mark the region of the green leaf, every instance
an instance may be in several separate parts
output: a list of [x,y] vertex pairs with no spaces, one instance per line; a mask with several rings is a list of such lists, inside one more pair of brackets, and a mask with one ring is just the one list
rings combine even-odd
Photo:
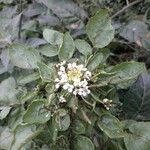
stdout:
[[150,98],[149,100],[150,94],[150,75],[140,75],[138,79],[129,89],[130,90],[124,91],[120,91],[120,99],[123,103],[123,111],[126,117],[126,118],[130,119],[145,120],[150,120],[150,108],[149,110],[150,104]]
[[125,25],[120,33],[121,36],[130,42],[138,43],[136,44],[140,46],[141,46],[148,50],[149,50],[150,46],[150,39],[148,35],[150,34],[149,32],[148,25],[147,25],[143,22],[141,21],[136,20],[129,22],[126,26]]
[[98,122],[98,126],[108,137],[113,139],[116,138],[120,138],[124,137],[125,134],[123,130],[123,126],[121,122],[115,117],[109,114],[105,114],[101,115],[101,116]]
[[49,29],[44,29],[43,34],[43,36],[47,42],[48,42],[52,45],[55,45],[60,47],[63,41],[63,34],[57,31]]
[[88,36],[92,43],[93,43],[94,47],[98,48],[102,48],[106,46],[111,42],[114,37],[114,30],[111,24],[111,22],[108,15],[108,11],[104,9],[99,10],[92,18],[89,19],[89,20],[86,27],[86,31]]
[[83,123],[79,120],[75,120],[75,122],[73,124],[73,132],[76,134],[85,134],[85,127]]
[[92,47],[84,40],[77,39],[76,41],[75,39],[75,45],[79,52],[85,56],[87,57],[88,56],[92,54]]
[[11,105],[11,104],[15,104],[19,102],[17,99],[17,94],[20,92],[15,88],[17,88],[16,83],[14,78],[10,77],[11,78],[8,78],[2,81],[0,85],[0,104]]
[[14,136],[10,129],[11,128],[5,127],[7,128],[4,128],[2,132],[0,134],[0,148],[3,150],[9,150],[12,142],[13,140],[13,136]]
[[40,74],[41,77],[43,81],[48,82],[52,81],[55,73],[55,69],[54,66],[52,66],[50,67],[43,63],[38,63],[38,67]]
[[48,128],[48,132],[49,130],[50,136],[49,137],[50,141],[55,142],[56,142],[58,133],[57,125],[54,120],[53,117],[51,120],[47,122]]
[[95,69],[102,63],[103,59],[103,54],[100,52],[96,52],[98,53],[95,53],[93,57],[89,60],[87,67],[90,71],[93,71]]
[[52,57],[58,55],[58,48],[56,46],[52,45],[48,44],[50,45],[45,45],[40,47],[40,52],[43,56],[44,55],[48,57]]
[[150,122],[134,122],[131,124],[129,124],[128,129],[130,133],[128,134],[126,134],[126,137],[125,135],[124,140],[127,150],[149,150],[150,148]]
[[6,118],[6,117],[9,113],[11,109],[11,107],[7,106],[0,106],[0,120],[1,120],[5,118]]
[[11,37],[8,33],[4,32],[0,27],[0,47],[4,47],[8,45],[9,44],[11,44],[12,40],[11,42]]
[[14,1],[12,0],[0,0],[0,2],[2,2],[6,4],[10,4]]
[[13,44],[9,49],[10,59],[13,65],[19,67],[19,68],[28,69],[32,69],[37,68],[37,62],[40,62],[41,60],[41,58],[38,51],[36,49],[29,47],[25,45],[19,44]]
[[60,109],[59,112],[59,114],[57,115],[55,120],[57,124],[59,132],[60,131],[65,131],[69,128],[70,124],[70,117],[67,111],[63,109]]
[[25,112],[25,111],[23,107],[16,107],[16,109],[12,109],[12,110],[9,115],[9,116],[8,120],[9,118],[8,122],[9,126],[13,132],[16,128],[16,127],[22,123],[22,119]]
[[25,76],[21,76],[17,79],[17,83],[20,85],[24,85],[32,82],[40,78],[39,73],[36,72]]
[[44,107],[44,101],[42,100],[35,100],[35,102],[34,100],[28,108],[26,112],[23,117],[23,121],[26,123],[32,123],[30,124],[34,123],[38,123],[42,124],[46,122],[50,119],[51,115],[50,111],[46,110]]
[[69,32],[65,33],[63,39],[63,43],[59,51],[59,57],[60,61],[66,60],[70,59],[73,55],[75,49],[75,45],[73,40],[69,33],[67,33]]
[[126,88],[132,84],[137,78],[140,74],[146,72],[145,64],[143,63],[141,63],[132,61],[130,62],[125,62],[118,64],[115,66],[114,67],[111,71],[112,72],[116,72],[115,76],[112,77],[110,81],[111,84],[115,84],[119,87],[117,88]]
[[94,150],[94,145],[91,140],[87,137],[83,136],[77,136],[74,142],[74,150]]
[[18,150],[22,148],[22,146],[26,144],[30,141],[40,133],[42,129],[39,129],[37,130],[35,125],[19,125],[15,130],[14,135],[15,133],[14,138],[14,140],[13,141],[10,149],[13,150]]

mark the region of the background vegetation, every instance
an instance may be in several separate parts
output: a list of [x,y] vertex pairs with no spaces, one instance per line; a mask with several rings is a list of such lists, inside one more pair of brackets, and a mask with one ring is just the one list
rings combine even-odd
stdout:
[[[150,63],[150,0],[0,0],[0,100],[0,149],[9,150],[50,150],[133,150],[150,150],[150,77],[149,73]],[[76,105],[77,100],[71,99],[67,105],[61,105],[56,114],[51,109],[55,104],[50,104],[50,99],[54,97],[54,85],[50,82],[56,74],[53,71],[52,65],[56,64],[63,60],[76,60],[77,57],[80,63],[87,62],[87,67],[94,74],[101,72],[101,75],[92,82],[98,84],[92,92],[94,95],[89,97],[88,101],[83,102],[81,101]],[[112,106],[108,112],[103,102],[104,97],[113,101]],[[76,113],[75,107],[79,107]]]

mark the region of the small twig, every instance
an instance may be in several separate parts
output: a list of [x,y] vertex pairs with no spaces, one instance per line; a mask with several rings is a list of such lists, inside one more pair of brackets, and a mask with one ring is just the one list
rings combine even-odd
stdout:
[[114,18],[122,13],[127,9],[133,6],[134,5],[135,5],[145,0],[137,0],[133,2],[124,7],[113,15],[112,14],[111,19]]
[[[19,25],[18,38],[19,40],[21,37],[21,33],[22,21],[22,14],[21,15],[20,18]],[[22,12],[23,8],[22,0],[20,0],[20,12],[21,14]]]
[[126,0],[127,7],[129,4],[129,0]]

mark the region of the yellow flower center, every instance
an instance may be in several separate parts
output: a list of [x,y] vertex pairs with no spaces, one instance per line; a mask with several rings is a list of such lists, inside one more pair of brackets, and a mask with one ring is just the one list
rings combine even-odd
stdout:
[[79,80],[82,75],[81,71],[80,70],[75,68],[75,69],[70,70],[67,72],[67,76],[69,81],[73,81],[75,78],[79,78]]

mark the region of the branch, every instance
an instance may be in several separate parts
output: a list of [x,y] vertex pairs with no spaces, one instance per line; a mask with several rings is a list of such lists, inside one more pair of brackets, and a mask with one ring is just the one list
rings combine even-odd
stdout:
[[113,15],[111,16],[111,20],[112,19],[124,12],[125,10],[133,6],[134,5],[135,5],[145,0],[135,0],[135,1],[131,3],[124,7]]

